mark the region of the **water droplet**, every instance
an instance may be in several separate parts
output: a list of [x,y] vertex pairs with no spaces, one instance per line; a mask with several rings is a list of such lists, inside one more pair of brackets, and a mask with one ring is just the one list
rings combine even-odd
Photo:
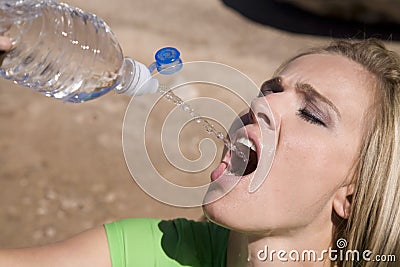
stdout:
[[190,105],[189,107],[187,104],[182,104],[181,106],[184,111],[187,112],[191,111]]
[[217,138],[223,140],[224,138],[224,134],[222,132],[218,132],[216,135]]
[[200,117],[200,115],[193,111],[195,110],[192,109],[189,114],[194,118]]
[[237,155],[241,158],[245,158],[245,154],[241,151],[237,151]]

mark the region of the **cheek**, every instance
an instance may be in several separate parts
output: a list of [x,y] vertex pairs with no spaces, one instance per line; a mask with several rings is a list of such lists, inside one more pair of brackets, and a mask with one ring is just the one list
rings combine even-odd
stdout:
[[341,140],[326,133],[324,129],[318,129],[319,126],[309,125],[301,125],[303,126],[289,129],[282,129],[277,151],[271,173],[267,179],[270,185],[268,190],[272,192],[275,198],[280,200],[281,207],[288,211],[295,213],[312,213],[311,207],[316,207],[316,210],[327,204],[328,200],[343,181],[351,165],[348,155],[343,155],[346,151],[342,144],[340,146]]
[[303,182],[312,181],[317,181],[322,182],[329,178],[335,181],[340,181],[345,177],[349,170],[353,161],[355,153],[355,144],[351,143],[349,138],[345,138],[339,134],[335,134],[329,130],[317,125],[312,125],[306,122],[298,121],[301,119],[295,119],[289,125],[292,127],[288,128],[282,127],[277,150],[275,161],[277,168],[288,175],[301,178]]
[[290,171],[293,176],[297,176],[304,173],[309,174],[314,173],[318,170],[327,166],[328,159],[331,155],[330,146],[323,134],[319,134],[320,129],[313,127],[318,127],[320,126],[309,125],[305,122],[297,121],[301,119],[294,118],[291,122],[281,126],[281,130],[274,162],[277,168],[283,172],[289,173]]

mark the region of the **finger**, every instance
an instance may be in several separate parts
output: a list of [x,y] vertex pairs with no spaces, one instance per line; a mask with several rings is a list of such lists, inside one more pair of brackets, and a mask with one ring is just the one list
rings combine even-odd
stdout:
[[0,50],[6,51],[11,49],[12,45],[11,41],[8,37],[2,36],[0,36]]

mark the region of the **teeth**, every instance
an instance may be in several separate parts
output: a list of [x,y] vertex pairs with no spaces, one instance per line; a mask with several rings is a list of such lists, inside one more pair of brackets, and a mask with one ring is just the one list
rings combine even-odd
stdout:
[[256,148],[254,143],[250,140],[244,137],[239,138],[236,142],[236,143],[240,143],[250,148],[251,150],[256,151]]

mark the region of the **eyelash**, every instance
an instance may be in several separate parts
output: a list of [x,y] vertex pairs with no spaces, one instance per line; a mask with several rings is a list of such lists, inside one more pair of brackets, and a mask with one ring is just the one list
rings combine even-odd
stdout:
[[[264,83],[260,88],[260,92],[262,96],[266,96],[269,94],[275,93],[279,93],[284,91],[284,89],[282,85],[282,81],[280,77],[276,77],[272,79],[265,82]],[[315,112],[309,110],[310,108],[307,108],[307,104],[305,107],[298,110],[298,114],[301,119],[312,124],[319,125],[325,127],[327,127],[326,123],[313,114]],[[311,109],[312,110],[316,110],[312,106],[311,104]]]
[[298,114],[300,118],[307,122],[311,123],[312,124],[320,125],[324,127],[327,127],[325,123],[315,116],[305,108],[302,108],[298,110]]

